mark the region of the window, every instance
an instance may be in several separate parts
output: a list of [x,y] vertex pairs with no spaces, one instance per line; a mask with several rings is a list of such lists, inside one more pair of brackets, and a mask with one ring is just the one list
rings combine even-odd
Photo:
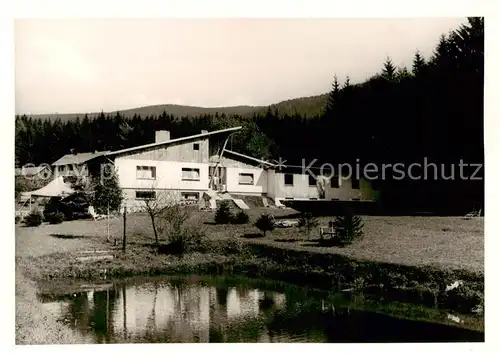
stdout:
[[63,172],[65,171],[65,167],[66,166],[62,165],[58,167],[58,171]]
[[312,186],[316,186],[316,180],[314,176],[313,175],[309,175],[308,178],[309,185],[310,187]]
[[68,165],[68,170],[71,171],[73,170],[73,165],[71,164]]
[[200,179],[200,172],[199,168],[182,168],[182,180],[187,181],[199,181]]
[[135,198],[138,199],[155,199],[156,197],[156,192],[154,191],[136,191],[135,194]]
[[137,166],[136,169],[136,178],[139,179],[156,179],[156,167],[152,166]]
[[353,177],[351,180],[352,185],[352,189],[360,189],[360,183],[359,179]]
[[193,150],[199,150],[199,143],[194,143],[193,146]]
[[181,196],[183,200],[191,201],[198,200],[199,198],[199,193],[197,192],[181,192]]
[[284,174],[284,185],[287,186],[292,186],[294,185],[294,181],[293,174]]
[[332,178],[331,176],[330,183],[330,187],[333,188],[338,188],[340,187],[339,182],[339,177],[337,176],[333,176]]
[[253,185],[254,183],[254,175],[251,173],[240,173],[239,176],[239,184],[242,185]]

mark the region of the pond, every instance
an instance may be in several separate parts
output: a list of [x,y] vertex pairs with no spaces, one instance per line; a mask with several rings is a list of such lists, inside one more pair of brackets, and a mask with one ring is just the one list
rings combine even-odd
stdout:
[[335,299],[330,295],[276,282],[254,280],[249,278],[188,276],[179,277],[137,278],[130,280],[92,285],[53,286],[53,290],[39,294],[39,299],[44,307],[64,323],[96,343],[146,343],[251,342],[272,343],[308,342],[324,343],[329,342],[355,343],[368,342],[409,342],[484,341],[484,333],[455,326],[397,317],[363,309],[351,301]]

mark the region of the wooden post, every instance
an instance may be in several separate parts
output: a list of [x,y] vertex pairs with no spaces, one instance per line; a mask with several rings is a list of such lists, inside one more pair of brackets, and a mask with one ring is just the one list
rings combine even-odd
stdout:
[[123,251],[125,251],[126,247],[126,222],[127,208],[125,204],[124,208],[124,212],[123,217],[124,215],[123,232]]
[[107,213],[107,242],[111,241],[110,240],[109,225],[109,202],[108,200]]

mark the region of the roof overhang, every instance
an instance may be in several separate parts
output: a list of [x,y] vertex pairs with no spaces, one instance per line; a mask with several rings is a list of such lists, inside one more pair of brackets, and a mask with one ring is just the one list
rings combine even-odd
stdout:
[[157,147],[179,143],[187,141],[194,141],[206,137],[222,134],[234,133],[242,128],[242,126],[237,126],[239,127],[234,127],[225,129],[208,132],[198,134],[184,137],[177,138],[166,141],[156,143],[152,143],[119,150],[106,153],[105,156],[114,156],[123,154],[131,152],[146,150]]

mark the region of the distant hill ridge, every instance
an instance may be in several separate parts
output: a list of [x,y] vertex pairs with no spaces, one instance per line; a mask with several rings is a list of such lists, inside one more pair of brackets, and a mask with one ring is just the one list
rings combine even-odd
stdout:
[[[220,114],[246,116],[250,116],[254,113],[261,113],[267,111],[268,106],[246,106],[214,107],[206,107],[188,106],[172,104],[164,104],[162,105],[154,105],[141,107],[130,109],[107,112],[105,114],[115,115],[117,112],[126,117],[131,117],[135,114],[140,115],[141,117],[161,115],[164,111],[168,114],[177,117],[182,117],[184,116],[193,117],[205,114]],[[275,108],[281,114],[290,114],[315,115],[320,114],[323,110],[327,100],[328,94],[297,98],[283,101],[269,106],[274,112]],[[78,116],[81,120],[86,114],[90,117],[94,117],[100,114],[100,112],[94,112],[92,113],[52,114],[35,114],[31,115],[32,118],[54,120],[59,118],[63,121],[68,121],[75,120]]]

